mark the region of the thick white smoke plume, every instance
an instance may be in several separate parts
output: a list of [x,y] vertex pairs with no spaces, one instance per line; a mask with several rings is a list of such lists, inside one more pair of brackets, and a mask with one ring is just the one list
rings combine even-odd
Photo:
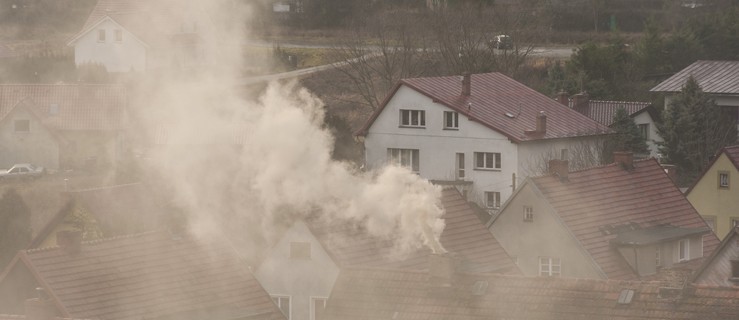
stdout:
[[[440,202],[440,189],[405,169],[392,167],[371,173],[358,172],[349,165],[331,160],[333,137],[323,126],[324,110],[322,102],[306,90],[298,87],[295,83],[285,84],[271,83],[255,98],[243,97],[242,88],[234,84],[234,74],[211,75],[205,76],[189,76],[187,81],[171,77],[146,85],[149,89],[142,99],[148,105],[141,110],[139,116],[160,143],[153,148],[150,166],[172,189],[176,203],[190,214],[190,227],[197,234],[205,236],[215,233],[245,234],[247,238],[270,238],[279,225],[300,216],[319,215],[324,219],[339,219],[362,225],[369,233],[381,239],[393,240],[398,251],[402,252],[426,245],[436,252],[444,251],[437,241],[444,227]],[[229,65],[240,66],[243,61],[234,61]],[[227,57],[242,56],[228,52]]]

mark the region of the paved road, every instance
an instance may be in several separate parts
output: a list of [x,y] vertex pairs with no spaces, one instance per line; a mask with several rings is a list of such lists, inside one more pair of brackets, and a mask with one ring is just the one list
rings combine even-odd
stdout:
[[[237,85],[248,85],[273,81],[280,80],[291,79],[334,68],[345,65],[355,59],[348,61],[306,68],[285,72],[266,75],[247,77],[241,78],[236,80]],[[270,48],[278,46],[284,48],[307,48],[318,49],[335,48],[331,45],[309,44],[289,43],[274,43],[266,41],[256,40],[243,41],[244,45],[259,47],[266,47]],[[556,58],[567,58],[572,54],[573,48],[569,47],[535,47],[529,55]]]

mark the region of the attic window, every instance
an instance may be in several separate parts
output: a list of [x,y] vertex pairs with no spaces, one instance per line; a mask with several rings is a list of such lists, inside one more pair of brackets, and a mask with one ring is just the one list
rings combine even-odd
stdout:
[[531,206],[523,206],[523,221],[526,222],[533,222],[534,218],[533,207]]
[[729,172],[724,171],[720,171],[718,174],[718,187],[721,189],[728,189],[730,185],[729,176]]
[[105,42],[106,40],[106,33],[105,29],[98,29],[98,34],[97,41],[100,42]]
[[30,120],[24,119],[20,119],[22,120],[15,120],[14,123],[14,131],[17,132],[30,132]]
[[115,32],[115,41],[118,42],[122,42],[123,38],[123,33],[121,29],[116,29]]
[[290,259],[311,260],[311,247],[309,242],[290,242]]

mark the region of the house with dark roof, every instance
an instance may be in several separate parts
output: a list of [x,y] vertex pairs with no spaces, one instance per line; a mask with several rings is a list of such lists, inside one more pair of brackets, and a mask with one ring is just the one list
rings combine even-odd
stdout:
[[608,319],[636,320],[649,319],[662,320],[691,319],[719,320],[739,318],[739,290],[731,288],[708,287],[687,285],[683,287],[663,287],[660,282],[528,277],[519,276],[458,273],[450,272],[450,268],[442,265],[437,272],[364,268],[354,268],[341,271],[324,313],[319,320],[341,320],[346,319],[369,320],[393,319],[398,320],[424,319],[429,320],[517,320]]
[[610,127],[613,123],[614,116],[619,109],[624,109],[637,126],[649,149],[648,156],[657,158],[659,153],[658,150],[658,143],[664,141],[658,132],[655,119],[658,119],[658,113],[654,106],[648,102],[622,101],[590,100],[587,93],[579,93],[570,98],[566,92],[560,92],[557,96],[557,101],[588,117],[605,125]]
[[656,159],[634,161],[632,153],[614,153],[615,163],[608,165],[570,172],[565,161],[555,160],[550,161],[550,174],[527,179],[503,207],[500,213],[488,223],[489,228],[507,252],[518,258],[520,268],[525,275],[554,276],[602,279],[637,280],[652,277],[665,270],[676,268],[696,269],[704,257],[710,255],[720,242],[702,218],[676,186]]
[[650,90],[652,92],[657,92],[665,94],[665,106],[669,107],[676,95],[680,93],[688,78],[693,77],[698,83],[703,91],[709,95],[719,107],[723,109],[731,118],[736,119],[739,127],[739,61],[716,61],[698,60],[669,78],[659,84]]
[[167,208],[148,186],[140,183],[135,183],[67,191],[62,192],[63,203],[56,213],[35,235],[28,247],[30,249],[58,246],[56,234],[61,231],[82,231],[84,239],[106,238],[149,231],[163,227]]
[[93,166],[113,166],[121,156],[125,146],[124,131],[126,127],[126,88],[118,85],[55,85],[9,84],[0,86],[0,167],[8,168],[16,163],[31,163],[55,170],[62,168],[89,168]]
[[[348,267],[373,267],[412,270],[428,270],[427,260],[431,250],[424,248],[401,253],[396,252],[392,239],[380,239],[371,235],[357,222],[333,220],[327,221],[312,218],[296,221],[280,236],[256,269],[255,276],[280,306],[285,306],[290,319],[316,319],[315,314],[324,308],[339,273]],[[445,211],[443,216],[446,226],[440,237],[440,244],[460,261],[460,269],[470,272],[520,274],[515,263],[481,222],[475,211],[475,207],[466,201],[456,188],[448,187],[442,190],[442,205]]]
[[449,183],[464,189],[470,198],[494,213],[526,176],[539,174],[545,170],[547,159],[569,159],[572,166],[584,166],[599,162],[601,141],[610,131],[607,127],[500,73],[486,73],[472,75],[403,79],[399,81],[376,111],[356,134],[364,142],[366,167],[372,169],[381,167],[389,163],[406,167],[427,179],[440,183]]
[[200,3],[180,0],[149,1],[145,0],[99,0],[81,30],[69,40],[68,45],[75,48],[75,64],[96,63],[105,66],[108,72],[139,72],[162,68],[188,68],[200,66],[208,62],[209,58],[207,52],[209,37],[205,35],[208,31],[208,19],[204,15]]
[[739,226],[739,145],[724,147],[717,153],[702,174],[686,192],[686,197],[695,208],[703,217],[719,238],[723,239],[729,232],[733,232],[734,227]]
[[721,286],[739,288],[739,227],[734,227],[724,238],[719,246],[714,252],[694,274],[691,281],[697,285],[712,286]]
[[20,251],[0,276],[0,314],[20,314],[25,300],[36,298],[42,298],[44,313],[60,317],[108,320],[131,319],[286,319],[261,286],[232,247],[225,242],[214,239],[198,239],[192,236],[161,231],[156,231],[86,242],[82,242],[80,232],[58,232],[60,246]]

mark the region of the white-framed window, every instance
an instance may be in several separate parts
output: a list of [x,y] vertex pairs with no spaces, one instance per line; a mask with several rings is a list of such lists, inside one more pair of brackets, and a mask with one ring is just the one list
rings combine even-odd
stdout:
[[14,120],[14,131],[17,132],[23,132],[25,133],[30,132],[30,120],[24,119]]
[[724,171],[720,171],[718,174],[718,187],[724,189],[728,189],[730,185],[730,179],[729,172]]
[[453,130],[458,130],[459,126],[458,117],[458,112],[452,111],[444,111],[444,129]]
[[649,139],[649,125],[648,123],[646,124],[638,124],[638,128],[641,136],[644,141],[645,139],[645,141]]
[[561,276],[561,262],[559,258],[551,257],[539,257],[539,276]]
[[485,203],[487,208],[492,209],[496,209],[500,208],[500,192],[485,192]]
[[326,304],[326,303],[328,299],[327,297],[311,297],[310,306],[310,320],[316,320],[316,314],[321,312],[325,310]]
[[400,109],[400,127],[416,127],[421,128],[425,127],[425,110],[412,110]]
[[677,249],[677,255],[676,253],[677,261],[678,262],[686,261],[690,259],[690,252],[689,254],[690,243],[689,239],[683,239],[678,241],[676,249]]
[[106,30],[104,29],[98,29],[97,32],[97,41],[100,42],[105,42],[106,40]]
[[565,148],[560,150],[560,160],[568,160],[569,156],[569,150]]
[[456,153],[456,178],[459,180],[463,180],[465,177],[465,154],[463,153]]
[[730,217],[730,224],[732,228],[739,226],[739,217]]
[[474,162],[474,168],[480,170],[497,170],[501,169],[501,153],[483,152],[474,152],[475,161]]
[[419,149],[409,149],[387,148],[387,158],[389,163],[395,165],[401,166],[406,168],[418,174],[420,165],[419,162]]
[[526,222],[533,222],[534,218],[533,206],[525,206],[527,205],[523,206],[523,221]]
[[114,31],[115,35],[115,41],[118,42],[122,42],[123,40],[123,33],[121,29],[117,29]]
[[661,249],[658,245],[655,249],[655,266],[659,267],[662,265],[661,258]]
[[273,301],[282,312],[288,320],[291,318],[291,297],[286,295],[271,295],[271,297]]
[[308,260],[312,259],[311,258],[311,244],[308,242],[290,242],[290,259]]

